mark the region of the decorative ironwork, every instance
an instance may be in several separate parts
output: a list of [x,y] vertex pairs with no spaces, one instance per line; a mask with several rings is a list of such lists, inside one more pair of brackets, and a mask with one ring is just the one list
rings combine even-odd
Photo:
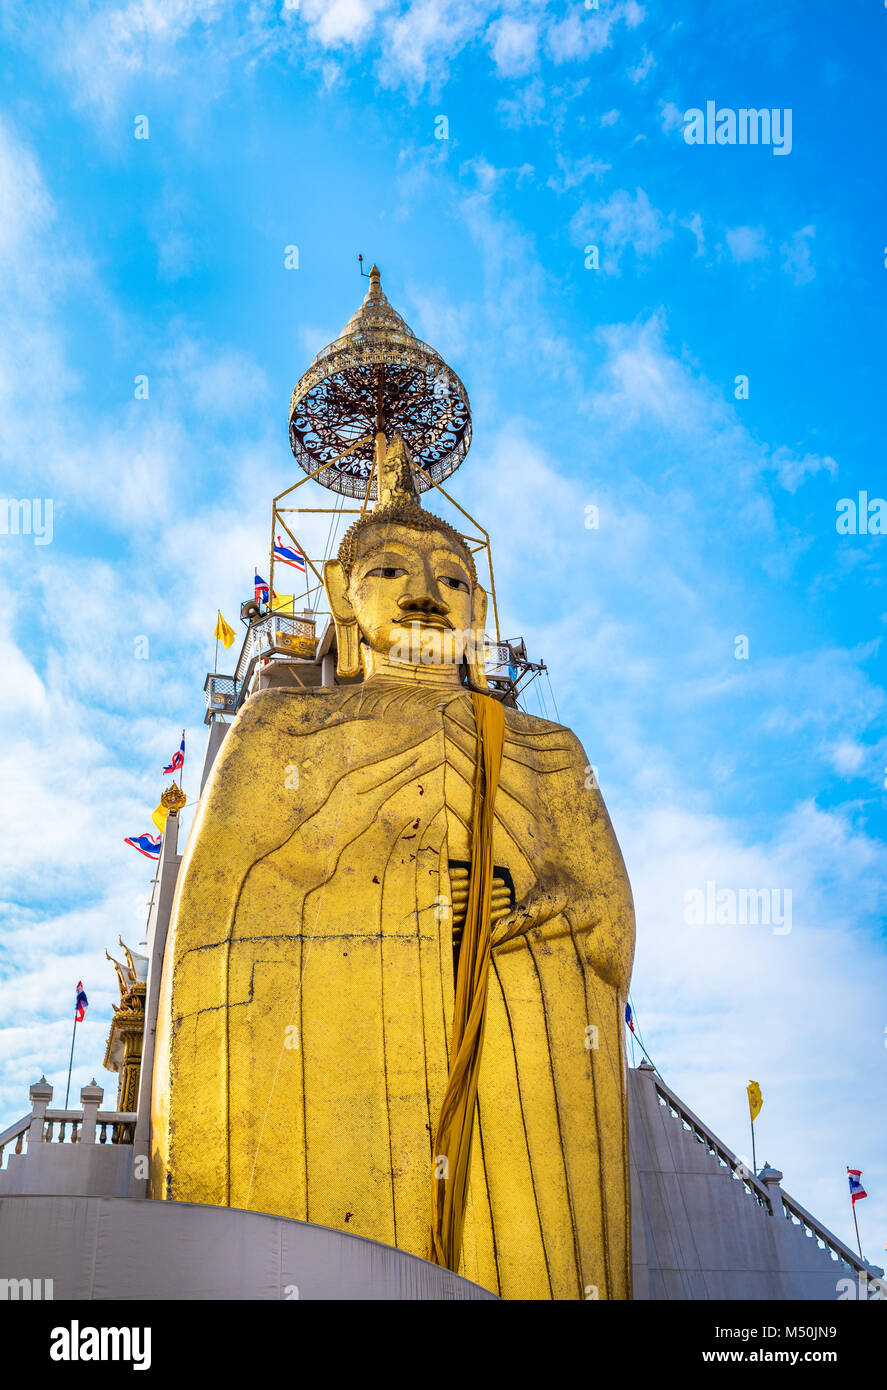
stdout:
[[382,293],[378,268],[373,266],[367,295],[339,338],[319,352],[293,391],[290,408],[290,442],[299,466],[323,486],[365,503],[377,500],[377,481],[373,475],[376,435],[401,436],[421,470],[414,479],[420,493],[452,474],[466,456],[471,440],[471,417],[467,393],[459,378],[432,347],[419,340]]

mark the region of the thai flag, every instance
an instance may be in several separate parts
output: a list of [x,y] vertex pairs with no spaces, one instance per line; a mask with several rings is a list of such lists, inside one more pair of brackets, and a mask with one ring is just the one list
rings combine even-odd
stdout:
[[75,1017],[75,1022],[83,1022],[88,1004],[88,999],[83,987],[82,981],[78,981],[76,989],[76,997],[75,1006],[76,1010]]
[[635,1026],[633,1018],[633,1014],[630,1005],[626,1002],[625,1011],[625,1022],[633,1034],[635,1031]]
[[185,738],[183,734],[180,746],[175,752],[171,760],[170,764],[163,769],[163,775],[169,775],[178,770],[183,768],[185,753]]
[[263,603],[267,604],[269,600],[269,586],[260,576],[256,570],[255,575],[255,600],[256,604]]
[[140,853],[153,860],[159,860],[162,842],[160,837],[146,833],[135,837],[124,837],[124,842],[136,849]]
[[861,1170],[852,1170],[848,1168],[847,1169],[851,1200],[853,1206],[858,1199],[866,1198],[867,1194],[861,1183]]
[[274,559],[289,565],[304,573],[306,572],[306,564],[305,557],[296,549],[283,544],[279,535],[273,549]]

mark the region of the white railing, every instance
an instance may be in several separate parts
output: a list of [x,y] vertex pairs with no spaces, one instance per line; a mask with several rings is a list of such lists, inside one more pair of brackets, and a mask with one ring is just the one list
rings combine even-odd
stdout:
[[0,1169],[8,1162],[9,1156],[27,1154],[33,1145],[44,1143],[66,1144],[132,1144],[137,1116],[133,1112],[102,1111],[98,1109],[104,1095],[103,1088],[93,1084],[81,1089],[81,1109],[57,1109],[49,1107],[53,1092],[53,1087],[43,1078],[30,1089],[32,1111],[0,1133]]

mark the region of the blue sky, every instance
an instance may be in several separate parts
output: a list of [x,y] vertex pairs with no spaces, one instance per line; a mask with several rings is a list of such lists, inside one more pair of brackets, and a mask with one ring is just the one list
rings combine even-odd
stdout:
[[[883,537],[836,533],[838,499],[887,495],[878,404],[883,392],[885,214],[878,102],[887,12],[873,5],[722,3],[717,6],[439,3],[366,0],[236,5],[217,0],[146,0],[100,5],[2,5],[0,493],[54,499],[53,544],[0,535],[4,827],[0,849],[5,1030],[0,1037],[0,1126],[27,1110],[27,1086],[43,1070],[63,1090],[74,982],[83,977],[93,1003],[78,1045],[75,1088],[95,1075],[115,1094],[101,1061],[115,983],[103,948],[142,938],[151,867],[121,842],[148,827],[165,763],[187,725],[192,800],[203,737],[201,692],[217,605],[233,621],[266,544],[269,499],[297,476],[286,433],[289,393],[316,350],[337,335],[364,293],[355,255],[378,261],[390,300],[459,373],[473,402],[474,443],[452,489],[492,533],[503,629],[547,661],[561,719],[577,730],[598,773],[629,866],[639,918],[633,1001],[647,1045],[672,1087],[739,1152],[747,1151],[746,1081],[754,1075],[764,1092],[757,1153],[783,1168],[788,1191],[851,1240],[844,1166],[862,1167],[871,1197],[859,1210],[868,1256],[880,1260],[887,1237],[887,991]],[[706,104],[792,109],[792,150],[685,143],[683,112]],[[687,924],[684,895],[712,879],[718,888],[792,891],[792,929]],[[149,399],[133,399],[138,374],[149,376]],[[299,246],[299,270],[285,269],[286,246]],[[736,376],[749,377],[748,400],[734,398]],[[149,637],[149,659],[134,658],[136,637]]]

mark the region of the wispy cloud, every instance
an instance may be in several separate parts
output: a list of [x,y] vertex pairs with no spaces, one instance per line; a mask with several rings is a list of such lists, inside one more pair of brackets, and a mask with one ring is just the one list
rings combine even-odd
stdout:
[[573,217],[571,227],[576,238],[600,245],[602,270],[606,273],[619,274],[624,254],[630,249],[637,261],[644,261],[656,255],[673,234],[663,213],[652,205],[644,189],[636,188],[633,196],[628,190],[619,190],[597,204],[584,204]]

